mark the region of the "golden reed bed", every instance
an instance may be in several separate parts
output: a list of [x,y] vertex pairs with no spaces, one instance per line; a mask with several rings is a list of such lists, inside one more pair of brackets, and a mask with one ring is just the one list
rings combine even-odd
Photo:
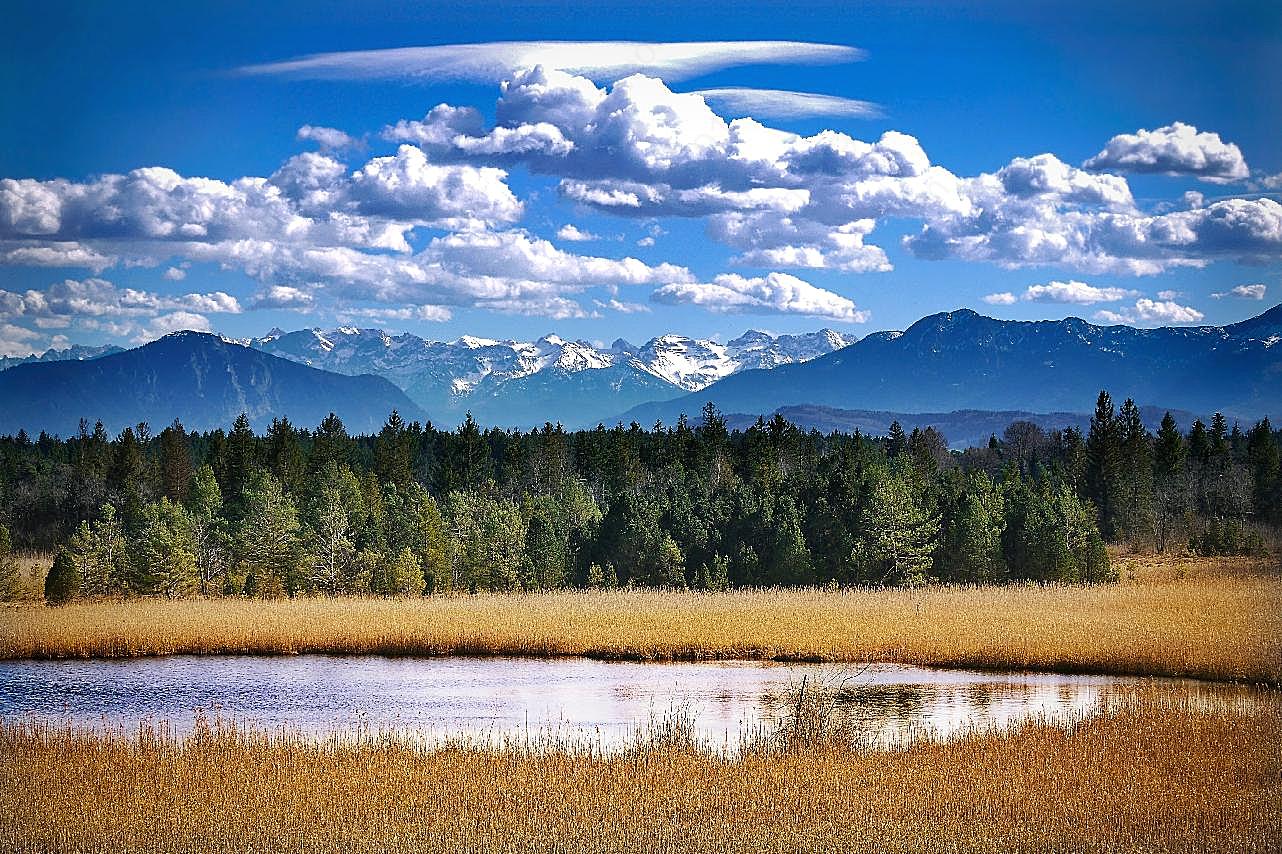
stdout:
[[1031,722],[1008,734],[978,733],[947,743],[922,743],[901,752],[869,753],[824,743],[790,747],[778,739],[731,760],[676,742],[605,756],[566,749],[467,746],[437,749],[390,740],[362,744],[216,730],[182,740],[149,733],[107,735],[20,724],[0,724],[0,849],[15,852],[82,851],[109,852],[457,852],[915,852],[1275,852],[1282,846],[1282,709],[1276,692],[1256,692],[1244,701],[1209,705],[1158,694],[1137,694],[1113,714],[1081,720],[1070,728]]
[[811,590],[744,591],[719,594],[643,591],[489,595],[405,600],[350,599],[134,601],[79,604],[56,608],[25,604],[0,610],[0,658],[119,657],[188,653],[320,653],[576,655],[636,659],[765,658],[850,661],[873,660],[929,665],[1199,677],[1282,685],[1282,580],[1275,568],[1245,561],[1154,562],[1123,564],[1123,583],[1096,587],[994,587],[833,591]]

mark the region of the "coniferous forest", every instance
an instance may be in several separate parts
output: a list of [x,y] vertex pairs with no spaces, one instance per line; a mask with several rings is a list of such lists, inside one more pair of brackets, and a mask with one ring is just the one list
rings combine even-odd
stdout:
[[1281,435],[1266,419],[1244,430],[1218,414],[1182,433],[1169,414],[1154,436],[1130,400],[1119,408],[1102,392],[1089,430],[1044,431],[1030,422],[1015,422],[986,446],[954,452],[932,427],[907,434],[895,422],[885,437],[804,432],[777,416],[733,432],[710,404],[697,421],[568,432],[550,424],[531,432],[482,430],[470,417],[455,431],[404,421],[394,411],[376,436],[351,436],[332,414],[312,430],[277,419],[265,435],[255,435],[244,415],[227,430],[190,434],[177,422],[154,434],[145,423],[112,437],[88,423],[71,439],[21,434],[0,439],[0,589],[16,589],[11,549],[57,551],[44,591],[51,602],[102,596],[364,594],[384,595],[642,585],[713,590],[744,586],[983,584],[1019,581],[1100,582],[1113,579],[1105,542],[1218,555],[1258,552],[1282,520]]

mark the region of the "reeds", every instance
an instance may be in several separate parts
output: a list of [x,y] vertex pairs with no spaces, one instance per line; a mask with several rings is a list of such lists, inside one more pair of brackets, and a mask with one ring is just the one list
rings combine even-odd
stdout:
[[1005,587],[856,590],[763,590],[710,594],[656,591],[568,592],[418,598],[403,600],[352,599],[132,601],[77,604],[63,607],[16,606],[0,609],[0,658],[119,657],[173,654],[304,653],[420,655],[487,654],[535,656],[574,655],[640,660],[713,658],[898,662],[923,665],[1197,677],[1282,685],[1282,576],[1245,561],[1163,565],[1152,571],[1138,563],[1122,569],[1135,580],[1107,586]]
[[180,738],[155,729],[104,734],[30,723],[0,723],[0,848],[6,851],[201,852],[297,851],[324,852],[712,852],[1047,852],[1126,851],[1269,852],[1282,846],[1282,707],[1275,692],[1254,692],[1248,702],[1211,705],[1141,691],[1107,715],[1080,719],[1067,727],[1032,721],[1006,734],[979,731],[946,743],[924,742],[899,751],[869,752],[834,738],[787,739],[782,732],[733,758],[706,751],[671,733],[612,755],[537,744],[427,746],[397,739],[325,740],[212,725]]

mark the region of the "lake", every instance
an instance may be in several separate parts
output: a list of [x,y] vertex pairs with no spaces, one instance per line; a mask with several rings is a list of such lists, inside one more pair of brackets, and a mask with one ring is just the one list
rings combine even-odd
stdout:
[[94,727],[136,727],[140,721],[167,722],[178,732],[190,731],[199,710],[268,728],[286,727],[320,735],[336,731],[393,730],[406,736],[491,738],[548,735],[591,741],[607,747],[625,743],[647,724],[677,712],[691,721],[698,736],[711,745],[733,749],[743,736],[776,723],[800,681],[841,686],[840,699],[867,738],[881,746],[895,746],[927,732],[946,737],[972,725],[1005,727],[1037,715],[1061,722],[1102,708],[1111,697],[1143,683],[1230,700],[1245,689],[1189,681],[1034,673],[964,671],[896,665],[791,665],[762,662],[639,663],[570,658],[446,657],[426,658],[303,655],[286,657],[232,656],[181,656],[120,660],[0,661],[0,718],[51,721]]

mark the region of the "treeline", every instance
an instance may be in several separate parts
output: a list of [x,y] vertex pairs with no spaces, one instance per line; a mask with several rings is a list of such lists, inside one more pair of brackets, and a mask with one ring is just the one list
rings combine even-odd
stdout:
[[[1280,522],[1279,436],[1265,419],[1245,433],[1219,416],[1182,435],[1168,415],[1156,437],[1148,432],[1130,400],[1118,412],[1103,392],[1087,436],[1074,429],[1049,432],[1018,421],[984,447],[954,453],[933,428],[906,433],[895,423],[886,437],[805,432],[779,417],[733,433],[710,404],[698,422],[568,432],[550,424],[534,432],[483,430],[469,417],[456,431],[404,422],[394,411],[377,436],[351,436],[332,414],[312,431],[278,420],[260,437],[242,415],[228,432],[189,433],[177,422],[153,436],[145,423],[109,438],[100,425],[69,438],[0,437],[0,518],[14,547],[59,550],[45,590],[50,599],[126,594],[275,596],[305,593],[401,594],[647,585],[709,589],[760,585],[994,583],[1023,580],[1097,583],[1114,577],[1103,543],[1109,539],[1222,554],[1261,549],[1260,527]],[[0,556],[0,593],[5,592],[11,565]]]

